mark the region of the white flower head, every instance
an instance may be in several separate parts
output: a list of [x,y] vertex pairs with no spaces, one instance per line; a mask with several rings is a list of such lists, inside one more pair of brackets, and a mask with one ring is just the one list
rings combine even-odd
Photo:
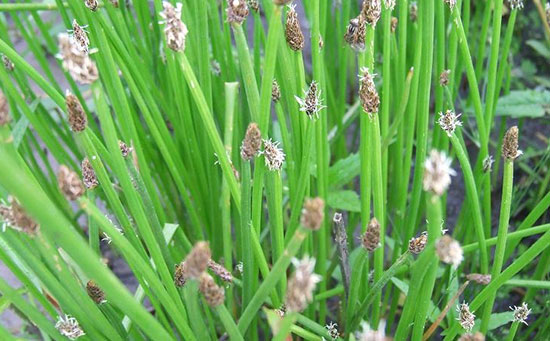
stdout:
[[58,316],[58,320],[55,325],[55,328],[63,335],[72,340],[74,340],[81,336],[85,335],[84,331],[80,327],[78,322],[75,318],[68,315]]
[[327,330],[333,341],[339,338],[340,336],[338,329],[338,324],[333,322],[328,323],[330,324],[325,325],[325,327]]
[[461,115],[462,114],[457,114],[452,110],[446,110],[445,113],[441,112],[439,113],[440,115],[440,119],[439,117],[438,123],[442,129],[446,132],[449,137],[451,137],[455,130],[457,126],[462,126],[462,122],[459,119]]
[[273,142],[271,138],[268,140],[263,140],[264,149],[261,153],[265,158],[265,163],[270,171],[280,170],[285,159],[285,155],[283,151],[279,146],[279,142]]
[[457,268],[463,260],[463,250],[458,242],[448,235],[443,235],[436,243],[436,252],[440,260],[445,263],[450,264],[455,268]]
[[322,105],[321,91],[316,81],[312,81],[308,90],[304,90],[304,97],[303,99],[297,96],[294,97],[300,105],[300,111],[305,112],[310,119],[316,118],[315,119],[319,118],[319,112],[327,106]]
[[362,331],[356,334],[356,339],[359,341],[386,341],[385,328],[386,323],[385,320],[380,320],[379,327],[378,325],[378,330],[372,330],[368,323],[364,321],[361,323]]
[[514,10],[518,10],[523,9],[524,6],[523,1],[524,0],[510,0],[508,1],[511,9]]
[[436,150],[432,150],[430,153],[430,157],[425,161],[424,166],[423,186],[425,191],[430,191],[439,196],[442,195],[451,183],[451,177],[457,174],[451,167],[452,160],[446,156],[445,152],[440,152]]
[[459,315],[457,319],[461,325],[466,331],[470,332],[473,328],[475,324],[475,315],[471,312],[470,311],[469,305],[464,302],[458,306],[457,309]]
[[288,283],[285,304],[288,310],[288,311],[299,312],[303,311],[313,299],[313,293],[317,284],[321,281],[322,277],[314,273],[313,271],[315,267],[315,259],[305,255],[304,259],[299,260],[293,257],[292,262],[296,269]]
[[493,156],[492,155],[488,155],[483,161],[483,171],[484,173],[491,172],[492,170],[492,166],[494,162]]
[[163,1],[163,10],[159,14],[164,20],[160,24],[166,24],[164,31],[166,37],[166,41],[169,48],[175,51],[183,51],[185,47],[186,36],[188,32],[186,25],[181,21],[182,3],[177,3],[175,8],[171,3],[167,1]]
[[532,310],[528,308],[527,302],[523,302],[521,306],[517,307],[517,306],[510,307],[510,309],[514,311],[514,316],[513,321],[518,321],[525,324],[525,325],[529,325],[526,321],[531,311]]

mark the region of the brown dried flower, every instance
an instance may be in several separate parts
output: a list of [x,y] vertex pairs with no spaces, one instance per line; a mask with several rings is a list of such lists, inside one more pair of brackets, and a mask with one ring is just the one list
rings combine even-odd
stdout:
[[258,153],[261,147],[262,141],[261,137],[261,133],[256,123],[252,122],[248,126],[245,136],[241,146],[241,156],[244,160],[249,161],[255,157]]
[[375,27],[377,23],[380,18],[381,12],[381,0],[363,0],[362,11],[361,9],[361,14],[365,19],[367,23],[373,27]]
[[306,199],[301,213],[301,225],[309,229],[314,230],[319,230],[323,221],[324,217],[324,208],[325,204],[322,198],[317,197],[310,199]]
[[15,66],[13,62],[5,55],[2,55],[2,62],[6,70],[11,72],[12,71],[13,71]]
[[198,279],[201,275],[207,269],[209,261],[211,257],[211,252],[208,243],[203,241],[198,241],[194,246],[190,253],[186,257],[184,261],[184,274],[185,278],[191,278]]
[[421,253],[424,249],[427,243],[428,235],[426,231],[424,231],[419,237],[413,238],[409,241],[409,245],[408,248],[409,252],[414,253],[412,254],[417,254]]
[[233,277],[231,273],[225,267],[218,263],[210,259],[208,263],[208,268],[221,279],[225,282],[231,283],[233,281]]
[[458,242],[448,235],[443,235],[436,243],[436,253],[441,261],[445,263],[450,264],[455,268],[459,266],[463,259],[463,250]]
[[185,285],[186,281],[187,281],[185,275],[185,264],[186,263],[182,262],[178,264],[177,264],[175,268],[174,277],[174,282],[177,287],[181,287]]
[[449,137],[451,137],[455,130],[457,126],[462,126],[462,122],[459,119],[461,115],[462,114],[457,114],[452,110],[446,110],[445,113],[441,112],[439,113],[440,115],[440,119],[439,117],[438,123],[440,126],[446,133]]
[[85,6],[92,11],[96,11],[98,9],[99,5],[97,0],[85,0]]
[[254,10],[253,11],[258,13],[260,8],[260,6],[258,0],[247,0],[247,3],[250,9]]
[[398,23],[398,18],[396,17],[392,17],[391,20],[391,33],[395,33]]
[[281,96],[280,86],[279,85],[275,78],[274,80],[273,78],[272,87],[272,100],[275,104],[276,103],[280,100]]
[[321,281],[321,277],[313,272],[315,265],[315,259],[306,256],[301,260],[294,258],[292,260],[296,270],[288,282],[285,303],[287,311],[296,312],[302,312],[313,299],[313,292],[315,289],[317,283]]
[[188,32],[186,25],[182,22],[181,17],[182,5],[181,3],[177,3],[175,8],[171,3],[167,1],[163,1],[163,10],[159,15],[164,19],[162,23],[166,24],[164,31],[166,38],[167,46],[171,49],[175,51],[183,51],[185,48],[186,36]]
[[245,20],[249,13],[248,6],[246,0],[227,0],[228,5],[226,10],[227,16],[227,21],[231,23],[241,24]]
[[418,13],[418,8],[417,3],[416,1],[412,1],[409,6],[409,16],[412,23],[413,21],[413,23],[417,21]]
[[61,191],[68,200],[75,200],[84,194],[85,191],[84,186],[78,174],[70,169],[65,165],[61,165],[57,174],[58,187],[59,187]]
[[202,273],[200,277],[199,287],[199,291],[204,295],[206,301],[209,306],[214,307],[221,305],[225,299],[225,293],[224,288],[217,285],[214,280],[210,275],[206,273]]
[[380,101],[378,93],[373,79],[376,74],[371,74],[368,68],[364,67],[360,70],[359,80],[360,80],[359,92],[359,96],[363,110],[372,118],[373,114],[377,113],[379,109]]
[[0,204],[0,213],[4,221],[4,223],[19,231],[21,231],[33,237],[39,230],[40,226],[28,215],[24,209],[18,202],[15,198],[10,196],[8,200],[9,200],[10,205]]
[[75,132],[81,132],[85,130],[87,126],[87,117],[82,106],[80,102],[76,96],[67,91],[65,100],[67,108],[68,116],[68,121],[72,131]]
[[366,231],[362,237],[362,245],[368,252],[372,252],[380,246],[380,225],[377,219],[373,217],[368,224]]
[[475,324],[475,315],[472,313],[470,311],[469,305],[464,302],[457,307],[457,312],[458,310],[459,315],[457,319],[461,325],[466,331],[470,332],[473,328]]
[[74,340],[86,334],[81,328],[78,322],[75,318],[68,315],[64,315],[64,317],[58,316],[58,319],[54,327],[64,336],[72,340]]
[[9,105],[8,101],[6,97],[0,89],[0,126],[3,126],[9,123],[11,119],[9,113]]
[[503,140],[502,147],[502,154],[506,160],[513,161],[523,153],[518,149],[518,136],[519,132],[517,126],[512,126],[506,133]]
[[101,288],[92,280],[91,280],[87,282],[86,289],[89,296],[96,304],[100,304],[106,302],[105,298],[105,294]]
[[350,19],[346,32],[344,36],[344,40],[348,43],[353,50],[357,52],[363,52],[365,49],[366,24],[366,22],[360,13],[358,17]]
[[98,79],[98,70],[94,61],[90,58],[88,54],[82,51],[75,39],[73,39],[66,33],[60,33],[58,36],[59,55],[58,57],[62,59],[62,65],[65,70],[67,70],[74,79],[81,84],[90,84]]
[[300,111],[306,113],[310,119],[319,118],[319,112],[327,106],[322,105],[321,91],[318,86],[317,82],[313,80],[310,85],[307,91],[304,91],[304,97],[303,99],[297,96],[294,97],[298,102],[300,106]]
[[88,189],[93,189],[99,185],[99,183],[97,177],[93,168],[88,158],[83,159],[81,166],[84,186]]
[[298,51],[303,49],[304,45],[304,36],[301,29],[297,13],[295,9],[295,4],[290,4],[288,7],[285,29],[285,34],[286,40],[291,49]]
[[475,282],[478,284],[484,285],[488,285],[491,281],[492,276],[489,274],[485,274],[471,273],[466,276],[467,279],[471,281]]
[[88,54],[89,50],[89,40],[87,35],[83,28],[79,25],[75,18],[72,24],[73,33],[72,31],[72,37],[73,41],[78,49],[86,54]]
[[447,69],[442,71],[439,78],[439,82],[442,87],[444,87],[448,86],[449,82],[449,78],[451,70],[449,69]]
[[125,159],[131,152],[132,154],[133,148],[129,146],[124,142],[120,140],[119,141],[119,147],[122,155]]
[[279,146],[279,142],[275,141],[274,143],[271,139],[267,140],[263,140],[264,148],[262,152],[264,156],[266,165],[270,171],[280,170],[285,159],[285,155],[283,151]]

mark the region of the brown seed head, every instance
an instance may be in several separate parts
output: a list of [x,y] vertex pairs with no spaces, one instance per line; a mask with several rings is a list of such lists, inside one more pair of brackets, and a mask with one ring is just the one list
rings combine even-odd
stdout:
[[58,319],[54,327],[59,331],[59,333],[73,341],[86,333],[80,327],[78,322],[75,318],[68,315],[64,315],[64,317],[58,315]]
[[313,272],[315,265],[315,259],[307,256],[301,260],[295,259],[291,260],[296,268],[294,273],[288,282],[285,303],[287,311],[294,312],[302,312],[313,299],[313,293],[317,283],[321,281],[321,277]]
[[5,55],[2,55],[2,63],[3,63],[6,70],[9,71],[13,71],[15,66],[14,67],[14,63]]
[[191,278],[198,279],[204,271],[205,272],[208,266],[208,263],[211,257],[211,253],[208,242],[200,241],[195,244],[195,245],[191,251],[186,257],[184,261],[184,274],[185,278]]
[[11,119],[10,120],[9,111],[9,104],[7,99],[1,90],[0,91],[0,126],[3,126],[9,123]]
[[466,331],[470,332],[473,328],[475,324],[475,316],[470,310],[469,305],[464,302],[457,307],[457,312],[458,310],[459,315],[457,319],[461,325]]
[[272,86],[272,100],[275,104],[276,103],[280,100],[281,94],[280,87],[276,79],[273,79]]
[[174,277],[174,282],[177,287],[182,287],[185,285],[186,281],[185,272],[186,274],[185,266],[185,262],[180,262],[182,263],[177,264],[175,268]]
[[380,225],[377,219],[373,217],[368,224],[365,232],[362,238],[362,245],[368,252],[372,252],[380,246]]
[[505,159],[512,161],[523,153],[518,149],[518,134],[519,132],[517,126],[512,126],[506,133],[503,140],[502,149],[502,154]]
[[447,69],[442,71],[439,78],[439,82],[442,87],[446,87],[449,83],[450,69]]
[[221,279],[225,282],[230,283],[233,281],[233,277],[231,273],[225,267],[218,263],[210,259],[208,263],[208,268]]
[[76,39],[72,38],[66,33],[59,33],[58,38],[59,56],[62,60],[62,67],[70,73],[71,77],[81,84],[90,84],[98,79],[98,71],[95,62],[91,59],[87,53],[83,52],[76,42]]
[[447,110],[444,112],[440,112],[440,117],[438,121],[438,123],[442,129],[446,132],[449,137],[451,137],[455,130],[457,126],[462,126],[462,123],[459,118],[460,118],[461,114],[457,114],[452,110]]
[[199,286],[199,290],[204,296],[206,301],[209,306],[214,307],[218,306],[224,303],[225,297],[225,293],[224,288],[217,285],[212,277],[208,273],[203,273],[200,278]]
[[413,21],[413,23],[417,21],[418,13],[418,8],[417,3],[416,1],[412,1],[409,6],[409,16],[412,23]]
[[163,11],[159,14],[164,20],[161,22],[165,24],[164,32],[166,37],[167,46],[174,51],[183,51],[185,48],[186,36],[188,32],[186,25],[181,21],[182,3],[177,3],[175,8],[171,3],[167,1],[163,1]]
[[398,18],[396,17],[392,17],[391,20],[391,33],[395,33],[398,23]]
[[99,185],[99,183],[97,177],[93,168],[88,158],[85,158],[82,162],[81,167],[84,186],[88,189],[93,189]]
[[86,33],[74,18],[72,25],[73,32],[72,37],[73,41],[76,45],[75,46],[82,52],[86,54],[88,54],[89,50],[89,39]]
[[489,274],[485,274],[471,273],[466,276],[467,279],[471,281],[475,282],[478,284],[484,285],[488,285],[491,281],[492,276]]
[[272,141],[272,138],[268,140],[263,140],[264,149],[262,153],[265,159],[265,164],[270,171],[276,171],[281,169],[286,156],[283,151],[279,146],[279,141]]
[[319,118],[319,112],[327,106],[322,105],[321,91],[319,88],[318,84],[314,79],[310,84],[310,85],[307,91],[306,91],[303,99],[297,96],[294,97],[298,102],[300,106],[300,111],[306,113],[310,119],[315,119]]
[[365,19],[367,23],[373,27],[375,27],[377,23],[380,18],[381,12],[381,0],[363,0],[362,11],[361,9],[361,14]]
[[231,23],[241,24],[245,20],[249,13],[248,6],[246,0],[227,0],[228,5],[226,10],[227,16],[227,21]]
[[87,282],[86,289],[89,296],[96,304],[100,304],[106,302],[105,298],[105,294],[101,288],[92,280],[91,280]]
[[85,0],[85,6],[92,11],[96,12],[99,6],[99,5],[97,0]]
[[258,13],[260,8],[259,3],[257,0],[247,0],[248,5],[250,9],[252,9],[254,12]]
[[426,231],[424,231],[419,237],[413,238],[409,241],[409,245],[408,248],[409,252],[414,253],[412,254],[417,254],[421,253],[424,249],[426,245],[428,237],[428,235]]
[[527,302],[523,302],[521,306],[517,307],[518,306],[510,307],[510,309],[514,311],[514,316],[513,321],[515,321],[523,323],[528,326],[527,319],[531,311],[532,310],[528,308]]
[[485,341],[485,337],[481,332],[477,332],[473,334],[470,333],[464,334],[457,340],[460,341]]
[[304,36],[301,29],[297,13],[295,9],[295,3],[288,6],[289,10],[287,12],[286,22],[285,29],[285,34],[286,40],[291,49],[298,51],[303,49],[304,45]]
[[5,223],[15,229],[23,232],[33,237],[38,232],[40,227],[26,212],[23,208],[18,202],[15,198],[10,196],[9,201],[10,205],[0,205],[0,213]]
[[373,79],[375,75],[370,73],[368,68],[364,67],[359,71],[361,71],[359,77],[360,82],[359,91],[359,97],[364,111],[372,118],[374,114],[378,113],[380,102],[379,96]]
[[57,174],[58,185],[61,191],[68,200],[75,200],[84,194],[85,191],[84,186],[78,174],[70,169],[65,165],[61,165]]
[[301,219],[301,225],[307,228],[315,231],[320,229],[322,223],[324,218],[324,208],[325,204],[322,198],[317,197],[310,199],[306,199],[302,210]]
[[119,147],[122,155],[125,159],[133,150],[133,148],[129,146],[124,142],[120,140],[119,141]]
[[87,126],[87,117],[81,104],[77,97],[69,92],[67,92],[66,97],[66,103],[68,115],[68,121],[72,131],[75,132],[81,132],[85,130]]
[[241,156],[244,160],[249,161],[255,157],[258,153],[261,147],[262,142],[261,133],[256,123],[252,122],[248,126],[245,136],[241,146]]
[[348,43],[353,50],[357,52],[363,52],[365,49],[366,25],[366,22],[363,16],[360,14],[358,17],[350,19],[346,32],[344,36],[344,40]]

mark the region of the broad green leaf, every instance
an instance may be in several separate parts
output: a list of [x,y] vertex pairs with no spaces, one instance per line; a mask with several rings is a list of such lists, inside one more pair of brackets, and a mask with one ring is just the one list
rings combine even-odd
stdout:
[[336,162],[329,170],[329,186],[335,188],[343,185],[349,182],[360,173],[360,159],[358,154],[352,154],[347,157]]
[[541,117],[550,111],[550,91],[522,90],[520,91],[513,91],[509,94],[500,98],[497,105],[496,111],[496,115],[515,118],[530,117]]
[[348,211],[351,212],[360,212],[360,200],[358,195],[355,191],[349,190],[344,190],[338,191],[329,192],[327,201],[327,205],[335,209]]
[[525,43],[533,48],[538,54],[546,59],[550,59],[550,50],[546,44],[541,41],[535,40],[529,40]]

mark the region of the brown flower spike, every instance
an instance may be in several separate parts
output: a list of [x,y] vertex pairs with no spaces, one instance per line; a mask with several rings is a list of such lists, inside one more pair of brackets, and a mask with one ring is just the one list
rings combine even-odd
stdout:
[[79,84],[90,84],[98,79],[98,70],[94,61],[90,58],[88,54],[82,51],[76,42],[76,40],[71,38],[67,33],[59,33],[58,38],[59,55],[58,57],[62,59],[62,65]]
[[188,32],[186,25],[182,22],[181,17],[182,5],[181,3],[177,3],[175,8],[171,3],[167,1],[163,1],[163,11],[159,14],[164,20],[161,22],[165,24],[164,32],[166,37],[167,46],[174,51],[183,51],[185,48],[186,36]]
[[87,117],[82,106],[80,102],[76,96],[67,91],[65,100],[67,108],[68,116],[68,121],[72,131],[75,132],[81,132],[85,130],[87,126]]
[[4,66],[7,71],[13,71],[15,66],[13,62],[5,55],[2,55],[2,62]]
[[373,27],[375,27],[377,23],[380,18],[381,12],[381,0],[364,0],[362,7],[361,14],[365,19],[367,23]]
[[509,161],[513,161],[523,153],[518,149],[518,134],[519,132],[517,126],[512,126],[506,133],[503,140],[502,149],[502,154],[505,159]]
[[475,273],[471,273],[466,276],[467,279],[471,281],[475,282],[478,284],[484,285],[488,285],[491,281],[492,276],[489,274],[483,274]]
[[87,282],[86,289],[89,296],[96,304],[100,304],[106,302],[105,298],[105,294],[101,288],[92,280],[91,280]]
[[58,185],[61,191],[68,200],[75,200],[84,194],[85,191],[84,186],[78,174],[70,169],[65,165],[61,165],[57,175]]
[[7,99],[1,90],[0,91],[0,126],[3,126],[10,122],[9,109],[9,104]]
[[317,198],[307,199],[305,202],[302,210],[301,221],[301,225],[309,229],[314,231],[319,230],[323,221],[324,217],[324,208],[325,204],[322,198],[316,197]]
[[232,275],[225,267],[218,263],[210,259],[208,263],[208,268],[221,279],[225,282],[230,283],[234,280]]
[[33,236],[38,232],[40,227],[26,212],[23,208],[18,202],[15,198],[10,196],[9,201],[10,205],[0,205],[0,213],[5,223],[15,229],[23,232],[31,236]]
[[99,183],[97,177],[93,168],[88,158],[85,158],[82,162],[81,167],[84,186],[88,189],[93,189],[99,185]]
[[72,34],[72,38],[74,42],[75,42],[78,49],[86,54],[88,54],[89,50],[89,40],[87,35],[83,28],[79,25],[75,18],[72,24],[73,33]]
[[344,36],[344,40],[348,43],[353,50],[357,52],[363,52],[365,49],[366,24],[366,22],[361,14],[358,17],[350,19],[346,32]]
[[211,253],[208,242],[200,241],[195,244],[195,245],[191,251],[186,257],[184,261],[184,274],[185,278],[191,278],[198,279],[201,275],[207,269],[209,261],[211,257]]
[[369,252],[373,252],[377,248],[380,246],[380,225],[377,219],[373,217],[368,224],[366,231],[362,238],[362,244],[365,249]]
[[97,0],[85,0],[85,6],[92,11],[97,11],[99,5]]
[[304,46],[304,36],[301,29],[297,13],[295,9],[295,3],[288,6],[289,9],[287,13],[285,29],[285,34],[286,40],[288,44],[292,50],[297,51],[302,50]]
[[360,82],[359,91],[359,95],[362,107],[364,112],[368,113],[371,118],[373,117],[373,114],[377,113],[379,109],[380,101],[378,93],[373,79],[376,74],[371,74],[368,68],[364,67],[359,71],[361,71],[359,77]]
[[421,253],[424,249],[427,243],[428,235],[426,231],[424,231],[419,237],[413,238],[409,241],[409,245],[408,248],[409,252],[414,253],[412,254],[417,254]]
[[445,87],[449,84],[449,78],[451,70],[447,69],[441,72],[439,79],[440,86]]
[[287,311],[294,312],[302,312],[313,299],[313,292],[315,289],[317,283],[321,281],[321,277],[313,272],[315,265],[315,259],[305,256],[302,260],[292,259],[292,261],[296,269],[294,273],[288,282],[285,304]]
[[227,0],[227,7],[226,11],[227,15],[227,21],[231,23],[241,24],[245,20],[249,13],[248,6],[246,0]]
[[261,147],[262,142],[261,133],[257,124],[253,122],[248,125],[248,127],[245,136],[241,146],[241,156],[243,160],[248,161],[252,160],[258,153]]
[[208,273],[203,273],[199,280],[199,290],[204,296],[206,301],[209,306],[214,307],[221,305],[225,299],[225,293],[224,288],[217,285],[212,277]]
[[281,92],[280,87],[276,79],[274,79],[272,83],[272,100],[275,104],[276,103],[280,100],[281,96]]

